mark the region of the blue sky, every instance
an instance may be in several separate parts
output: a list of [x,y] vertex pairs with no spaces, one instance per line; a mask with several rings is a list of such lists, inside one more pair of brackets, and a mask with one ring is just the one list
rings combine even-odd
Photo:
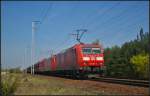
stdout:
[[[116,45],[121,45],[125,42],[135,39],[141,27],[143,26],[144,32],[148,32],[149,28],[149,2],[147,1],[88,1],[50,1],[52,2],[44,1],[3,1],[1,4],[1,61],[2,67],[15,67],[19,66],[24,68],[31,65],[31,35],[32,29],[31,22],[36,20],[43,21],[42,24],[37,24],[37,29],[35,33],[35,62],[43,59],[49,57],[52,49],[56,53],[60,52],[63,49],[70,47],[76,43],[75,36],[68,35],[72,33],[75,33],[77,29],[86,29],[89,31],[84,34],[83,38],[80,40],[86,43],[90,43],[98,38],[105,48],[110,47]],[[44,16],[45,18],[43,22]]]

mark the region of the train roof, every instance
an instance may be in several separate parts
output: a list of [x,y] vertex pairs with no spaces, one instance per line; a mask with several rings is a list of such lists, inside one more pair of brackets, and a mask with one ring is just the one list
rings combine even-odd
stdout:
[[[66,49],[64,49],[58,53],[57,54],[58,55],[60,55],[68,50],[76,47],[76,46],[80,46],[84,48],[84,47],[87,48],[93,48],[93,47],[97,48],[101,48],[103,47],[99,44],[87,44],[83,43],[80,43],[76,44],[73,46]],[[54,56],[54,55],[53,54],[53,56]],[[56,54],[55,54],[55,55],[56,55]]]
[[102,46],[99,44],[90,44],[80,43],[82,44],[77,44],[74,46],[81,46],[86,48],[86,47],[90,48],[97,47],[98,48]]

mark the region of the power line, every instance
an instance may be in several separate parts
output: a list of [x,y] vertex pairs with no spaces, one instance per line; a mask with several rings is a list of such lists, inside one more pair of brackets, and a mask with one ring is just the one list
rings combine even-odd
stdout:
[[[52,2],[47,9],[44,15],[43,16],[42,20],[41,18],[41,23],[43,23],[46,18],[47,17],[49,12],[52,10],[52,4],[53,6]],[[68,39],[69,38],[66,39],[58,45],[58,46],[62,45],[66,44],[65,43]],[[74,8],[72,8],[71,10],[72,12]],[[58,48],[57,46],[55,47]],[[78,2],[77,1],[77,3],[78,3]],[[75,7],[76,7],[76,6],[75,5]],[[44,13],[44,12],[43,11],[43,13]]]
[[[46,19],[49,13],[52,9],[52,7],[53,3],[50,3],[48,7],[49,8],[47,8],[43,11],[41,15],[40,24],[44,24],[43,23]],[[39,26],[38,30],[40,30],[41,26]],[[34,65],[33,67],[33,73],[34,71]],[[32,71],[31,70],[31,72],[32,72]]]
[[[68,34],[66,39],[64,39],[64,41],[59,44],[59,45],[55,47],[55,51],[56,50],[59,48],[60,48],[67,43],[70,39],[70,35],[75,35],[76,36],[76,40],[80,43],[82,42],[80,41],[84,33],[87,32],[87,29],[80,29],[75,31],[77,31],[77,34]],[[81,33],[80,34],[80,32],[81,32]]]
[[[115,25],[114,22],[111,21],[120,21],[120,20],[116,20],[116,19],[121,19],[122,21],[123,19],[120,18],[122,16],[122,14],[124,14],[125,13],[128,12],[129,9],[126,9],[122,11],[120,14],[117,15],[112,17],[113,17],[108,19],[102,23],[102,26],[106,25],[108,30],[108,27],[112,27],[105,24],[107,24],[111,25],[111,23],[109,22],[110,21],[113,23],[112,25]],[[137,8],[138,10],[135,10],[135,11],[138,11],[139,10],[139,8]],[[99,28],[99,25],[95,29]],[[105,26],[104,28],[106,28]],[[118,22],[115,22],[118,23]],[[117,18],[116,17],[117,17]],[[116,19],[115,18],[116,18]]]
[[63,40],[61,41],[63,42],[61,42],[56,46],[47,51],[41,51],[40,54],[44,54],[44,55],[50,52],[50,55],[52,51],[53,54],[56,54],[56,50],[57,50],[67,43],[68,42],[70,38],[68,34],[67,37]]
[[[52,9],[52,7],[53,3],[50,3],[48,7],[49,8],[47,8],[43,11],[41,15],[40,24],[44,24],[43,23],[47,17],[49,13]],[[39,31],[41,28],[41,26],[39,26]],[[43,17],[42,15],[43,13]]]
[[[128,28],[128,30],[134,27],[133,26],[137,26],[137,22],[131,23],[125,26],[125,27],[121,27],[121,28],[119,28],[119,30],[116,30],[116,32],[119,32],[120,33],[120,31],[122,31],[124,28]],[[118,33],[115,33],[116,35],[113,36],[112,38],[115,38],[115,40],[118,40],[118,38],[115,37],[118,36]],[[140,21],[145,20],[145,18],[142,19]],[[111,34],[109,34],[111,37],[113,34],[112,35]],[[125,33],[128,34],[128,31]],[[131,26],[132,26],[132,27]],[[108,35],[107,35],[108,36]],[[112,40],[112,39],[111,39]]]
[[[97,11],[96,12],[96,13],[91,14],[90,12],[86,17],[89,17],[84,19],[86,20],[84,21],[79,25],[83,26],[87,25],[88,22],[87,21],[88,18],[88,21],[92,21],[93,18],[94,20],[95,15],[92,14],[98,14],[97,15],[101,14],[99,10]],[[101,8],[101,10],[105,9],[105,7],[104,6],[99,8]],[[92,16],[92,17],[91,18],[91,16]],[[87,22],[87,23],[86,24],[86,22]],[[82,27],[81,26],[81,28],[82,28]]]
[[61,43],[60,41],[60,45],[59,43],[56,47],[53,48],[56,50],[57,50],[67,43],[70,39],[70,36],[68,34],[67,36]]
[[[123,22],[125,23],[121,22],[118,23],[118,22],[115,23],[117,23],[117,25],[119,25],[119,24],[122,25],[120,23],[123,23],[123,24],[127,23],[129,23],[126,21],[129,21],[133,19],[133,18],[130,17],[128,18],[123,20],[126,22]],[[109,29],[114,27],[112,26],[105,25],[107,26],[102,28],[105,28],[104,33],[106,29],[109,30],[111,30]],[[139,16],[139,15],[143,13],[139,12],[141,13],[137,15],[136,13],[134,16],[131,17],[134,17],[135,20],[135,17]],[[112,24],[108,24],[110,25],[116,25],[116,24],[114,24],[115,22],[113,22],[112,23]],[[115,21],[121,21],[119,20],[113,19],[115,20]],[[122,26],[118,27],[120,28]],[[95,30],[97,30],[96,27]],[[130,18],[131,18],[132,19],[128,19]],[[109,21],[108,23],[110,23]],[[103,34],[102,32],[101,34]],[[138,11],[138,8],[137,9]],[[136,11],[136,10],[135,9],[135,11]]]
[[[47,17],[50,10],[52,10],[52,4],[50,4],[46,11],[41,20],[41,23],[43,23],[46,18]],[[55,50],[59,48],[65,44],[67,44],[65,43],[69,41],[69,40],[68,36],[64,41],[62,41],[59,45],[55,47]],[[71,9],[71,10],[72,11],[74,8]],[[76,7],[76,6],[75,5],[75,7]]]
[[[41,20],[41,23],[43,23],[43,22],[47,16],[50,9],[52,8],[52,4],[51,4],[46,11],[46,12]],[[56,49],[65,44],[69,39],[67,39],[69,38],[65,39],[65,42],[64,40],[61,44],[57,45],[59,46],[54,49]],[[77,1],[77,3],[78,3],[78,2]],[[76,6],[75,5],[75,7],[76,7]],[[81,37],[80,36],[80,38],[81,38]]]
[[[115,19],[113,18],[115,17],[111,18],[112,19],[115,21],[117,20]],[[107,21],[103,22],[106,24],[107,23],[111,23],[109,22],[105,22]],[[120,14],[119,19],[120,19],[121,15]],[[113,24],[111,25],[116,25],[112,22]],[[122,12],[120,13],[124,13],[126,12]],[[113,26],[108,26],[111,27]],[[137,17],[136,15],[135,17]],[[127,11],[127,10],[126,9],[126,11]],[[117,14],[117,16],[118,16],[118,15]],[[117,19],[118,19],[118,18],[117,17]],[[108,20],[109,20],[109,19],[108,18]],[[119,21],[121,20],[118,20]],[[118,23],[118,22],[117,21],[117,23]],[[104,25],[104,24],[103,23],[103,25]],[[131,23],[131,25],[132,25],[132,24]],[[129,26],[130,26],[130,25],[129,24]],[[98,27],[99,27],[99,26],[98,25]],[[108,28],[107,27],[107,29],[108,29]]]
[[[106,11],[108,13],[110,11],[118,5],[120,4],[120,0],[119,2],[115,4],[111,7],[106,10],[101,14],[100,15],[101,17],[105,15]],[[98,18],[93,18],[95,19],[91,20],[91,22],[85,24],[85,26],[89,26],[93,23],[95,23],[96,19],[99,18],[99,16],[96,17]]]
[[45,13],[41,19],[41,23],[43,23],[46,18],[47,17],[49,12],[52,10],[52,5],[54,4],[50,3]]
[[[130,27],[132,26],[137,26],[137,22],[132,22],[134,23],[131,23],[125,27],[122,27],[118,30],[116,31],[118,32],[122,31],[124,28],[128,28],[128,30],[134,27]],[[145,18],[144,18],[140,20],[138,19],[137,18],[138,22],[141,21],[145,20]],[[127,31],[126,34],[128,33]],[[116,36],[117,36],[117,35],[116,34]]]
[[[118,21],[118,22],[112,22],[113,24],[112,25],[117,25],[113,23],[118,23],[120,20],[115,20],[118,19],[118,18],[115,19],[113,16],[114,19],[113,19],[114,21]],[[108,26],[108,25],[105,26],[103,28],[105,28],[105,30],[107,29],[108,30],[108,28],[110,27],[110,28],[114,26]],[[111,25],[110,22],[104,22],[104,23],[109,23],[109,25]],[[105,31],[101,32],[101,34],[103,34]],[[123,16],[120,14],[119,17]],[[97,31],[96,27],[94,30],[96,30]],[[104,37],[104,35],[100,35]],[[125,13],[125,12],[122,12],[122,13]],[[129,19],[128,21],[130,21]],[[137,16],[134,16],[137,17]],[[99,27],[99,26],[96,26]],[[121,19],[121,20],[123,20]],[[105,25],[103,24],[103,25]],[[137,8],[138,9],[138,8]],[[117,15],[118,16],[118,15]],[[112,18],[111,18],[112,19]],[[120,19],[120,18],[119,19]],[[124,23],[123,23],[124,24]]]

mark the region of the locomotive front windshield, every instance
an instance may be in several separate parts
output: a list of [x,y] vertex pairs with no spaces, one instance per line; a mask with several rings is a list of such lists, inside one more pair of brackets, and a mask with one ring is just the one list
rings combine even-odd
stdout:
[[83,54],[100,54],[101,53],[100,48],[83,48],[82,50]]
[[83,54],[91,54],[92,52],[91,48],[83,48],[82,50]]
[[92,53],[95,54],[100,54],[101,53],[100,48],[92,48]]

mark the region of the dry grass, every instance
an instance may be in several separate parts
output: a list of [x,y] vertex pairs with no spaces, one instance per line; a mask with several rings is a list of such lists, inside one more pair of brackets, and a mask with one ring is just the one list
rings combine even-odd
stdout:
[[86,80],[75,80],[64,78],[48,76],[44,76],[34,75],[35,76],[28,74],[16,74],[14,75],[18,75],[20,79],[17,83],[17,89],[14,93],[14,95],[110,95],[127,94],[148,94],[147,92],[148,88],[137,87],[124,85],[116,84],[111,84],[102,82],[98,82]]
[[17,88],[18,84],[18,83],[20,80],[20,75],[7,73],[8,74],[4,74],[0,75],[2,76],[2,84],[1,82],[2,86],[2,95],[4,96],[13,95]]
[[90,95],[94,94],[85,90],[83,90],[80,88],[75,88],[71,86],[64,85],[64,82],[62,80],[52,79],[47,79],[43,78],[29,75],[24,75],[18,87],[16,93],[15,91],[15,95]]

